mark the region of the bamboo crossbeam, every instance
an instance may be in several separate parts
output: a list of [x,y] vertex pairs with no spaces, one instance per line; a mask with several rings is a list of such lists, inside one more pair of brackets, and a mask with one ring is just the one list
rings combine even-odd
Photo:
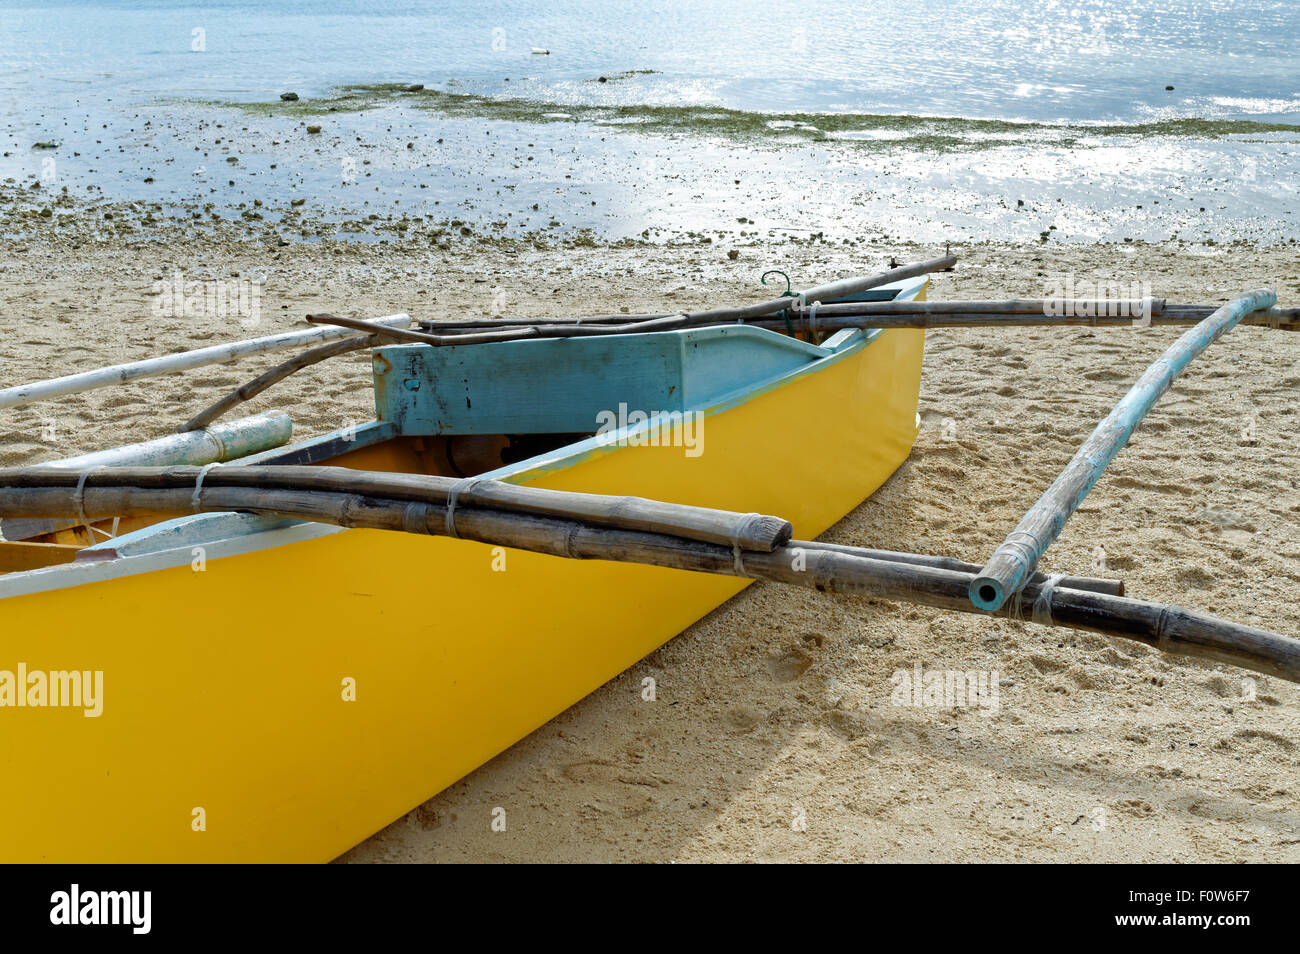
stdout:
[[[1108,327],[1193,325],[1213,313],[1217,306],[1163,304],[1163,299],[1153,299],[1149,316],[1143,309],[1144,300],[1074,300],[1064,303],[1029,299],[1007,302],[955,301],[899,302],[853,302],[819,306],[815,316],[820,331],[831,332],[847,328],[874,329],[880,328],[1061,327],[1073,326]],[[666,316],[662,326],[641,328],[626,324],[601,324],[602,319],[582,319],[592,324],[557,323],[562,319],[539,319],[537,324],[522,319],[470,322],[420,321],[425,334],[437,335],[436,345],[460,345],[522,337],[622,334],[676,328],[697,328],[733,323],[712,317]],[[1246,315],[1240,324],[1300,331],[1300,308],[1273,308]],[[788,309],[792,320],[798,322],[797,330],[807,330],[811,308],[792,302]],[[782,332],[789,328],[783,318],[758,318],[745,322],[750,325]],[[1044,310],[1058,305],[1058,314]],[[528,329],[543,330],[536,334]]]
[[750,305],[690,312],[676,312],[633,315],[629,314],[531,319],[501,319],[497,320],[469,319],[419,321],[422,328],[436,327],[441,331],[451,331],[546,325],[595,326],[612,324],[616,325],[667,318],[684,318],[686,327],[754,320],[776,314],[801,300],[809,302],[843,297],[920,275],[951,269],[957,261],[956,256],[946,255],[934,259],[906,265],[873,275],[852,277],[812,287],[794,294]]
[[1001,608],[1011,594],[1017,591],[1036,567],[1046,549],[1060,535],[1069,517],[1074,513],[1131,434],[1175,379],[1199,353],[1236,325],[1248,313],[1276,305],[1276,294],[1262,289],[1232,299],[1184,334],[1142,375],[1111,413],[1100,423],[1059,476],[1021,520],[1019,525],[1000,545],[971,584],[968,597],[975,607],[993,612]]
[[[684,538],[729,544],[736,538],[745,550],[769,551],[790,538],[793,529],[787,521],[772,517],[761,518],[751,531],[735,534],[748,515],[651,501],[642,498],[561,492],[486,480],[471,484],[444,477],[363,471],[330,466],[248,465],[233,469],[211,469],[204,474],[203,499],[213,488],[348,493],[393,501],[446,504],[449,495],[459,482],[464,488],[457,497],[458,505],[577,520],[597,525],[662,532],[670,528]],[[201,469],[194,467],[125,467],[98,469],[84,484],[92,492],[106,486],[132,488],[132,493],[151,491],[180,491],[191,495]],[[947,557],[817,543],[806,543],[806,547],[972,573],[980,567]],[[10,489],[75,490],[75,477],[49,477],[23,469],[0,470],[0,486]],[[1063,577],[1058,583],[1069,588],[1124,595],[1124,583],[1119,580],[1084,577]],[[151,502],[150,506],[184,502],[181,495]],[[57,493],[39,505],[47,509],[60,506]]]
[[373,322],[329,314],[306,315],[306,321],[316,324],[334,325],[368,333],[379,338],[438,346],[458,346],[537,338],[577,337],[591,335],[628,334],[665,330],[686,325],[685,316],[673,315],[616,325],[593,327],[570,325],[528,325],[517,328],[499,328],[479,333],[467,333],[455,335],[441,335],[408,329],[385,329]]
[[[804,542],[800,545],[807,549],[817,549],[873,559],[905,563],[972,574],[977,573],[982,567],[956,558],[938,555],[919,554],[840,545],[818,542]],[[1059,576],[1056,585],[1063,588],[1096,592],[1117,596],[1125,595],[1125,583],[1121,580],[1089,577]],[[1050,578],[1047,574],[1036,573],[1031,578],[1031,582],[1042,584]]]
[[[143,378],[177,372],[225,362],[252,355],[291,349],[310,344],[331,341],[346,337],[353,333],[341,327],[307,329],[216,345],[16,386],[0,389],[0,409],[8,408],[124,383]],[[375,323],[386,327],[410,324],[409,315],[399,314],[377,319]]]
[[[1241,323],[1245,324],[1286,323],[1300,322],[1300,308],[1286,308],[1275,306],[1267,309],[1262,309],[1245,317]],[[1207,317],[1221,306],[1211,305],[1179,304],[1166,304],[1165,314],[1202,318]]]
[[[1007,303],[970,301],[880,302],[846,303],[818,306],[817,317],[819,328],[830,331],[846,328],[878,328],[899,327],[934,328],[984,326],[1069,326],[1193,325],[1213,313],[1217,306],[1161,305],[1162,299],[1154,299],[1150,318],[1142,317],[1142,300],[1125,301],[1122,308],[1114,308],[1115,301],[1081,300],[1069,302],[1063,313],[1047,313],[1042,300],[1025,300]],[[1300,327],[1300,309],[1277,307],[1250,314],[1241,324],[1290,328]],[[757,319],[747,324],[777,330],[786,330],[783,319]],[[792,304],[789,309],[792,320],[807,321],[811,307]],[[421,322],[422,327],[442,329],[441,322]],[[523,327],[497,322],[483,327]],[[1110,314],[1125,309],[1129,309],[1129,314]],[[691,327],[703,326],[692,322]]]
[[300,370],[330,358],[376,346],[381,342],[378,336],[370,335],[347,338],[307,350],[255,377],[190,419],[177,430],[177,434],[204,429],[234,407],[249,400]]
[[[201,484],[203,500],[221,489],[239,489],[243,503],[255,502],[259,494],[278,492],[354,494],[413,504],[447,504],[454,494],[458,522],[463,508],[494,508],[505,512],[565,518],[602,526],[667,533],[689,539],[735,546],[745,550],[769,551],[792,537],[792,524],[777,517],[666,503],[640,497],[578,493],[512,484],[496,480],[363,471],[333,466],[251,465],[207,469]],[[195,491],[201,469],[195,466],[99,468],[82,481],[86,507],[96,492],[117,487],[137,488],[141,493],[179,491],[182,497],[157,499],[153,504],[175,513],[174,502]],[[40,500],[58,500],[79,484],[79,473],[34,467],[0,469],[0,484],[12,492],[29,491],[52,491]],[[60,516],[76,512],[75,508],[58,511]]]
[[[825,303],[818,306],[818,317],[873,315],[925,315],[958,312],[970,314],[1051,316],[1058,315],[1104,315],[1125,316],[1162,313],[1166,307],[1166,300],[1157,298],[1135,299],[1023,299],[955,301],[935,300],[919,301],[839,302]],[[792,315],[805,315],[811,306],[810,304],[792,304],[790,311]]]
[[[1151,315],[1149,319],[1101,315],[990,314],[985,313],[945,312],[930,314],[913,314],[825,315],[819,310],[816,317],[818,331],[827,333],[847,328],[870,329],[906,328],[927,329],[1042,327],[1140,327],[1191,326],[1201,321],[1214,309],[1206,309],[1204,314],[1168,311]],[[1270,316],[1266,311],[1246,317],[1240,324],[1293,331],[1300,330],[1300,318],[1294,321]],[[792,314],[796,331],[807,331],[809,327],[809,311],[803,310]],[[784,322],[763,321],[750,324],[776,331],[786,331]]]
[[[1215,311],[1213,306],[1167,305],[1164,299],[1098,300],[1062,300],[1024,299],[1001,301],[849,302],[819,307],[818,326],[826,332],[850,328],[952,328],[981,327],[1179,325],[1196,323]],[[579,324],[569,322],[524,324],[493,322],[421,322],[422,332],[390,326],[382,333],[377,323],[328,315],[308,315],[307,321],[365,332],[370,336],[347,339],[306,351],[256,377],[197,414],[179,428],[177,433],[204,428],[239,404],[256,396],[299,370],[324,360],[393,340],[457,346],[534,337],[566,337],[607,334],[623,334],[707,326],[718,321],[680,314],[617,324]],[[1300,331],[1300,309],[1271,308],[1247,315],[1241,323]],[[759,318],[748,323],[781,332],[787,327],[783,319]],[[797,320],[807,321],[808,309],[794,302],[788,309]],[[1141,321],[1126,315],[1150,315]],[[438,334],[446,327],[452,334]],[[1049,308],[1060,313],[1047,314]]]
[[[1205,319],[1221,306],[1174,303],[1158,298],[1141,299],[1018,299],[1002,301],[948,300],[870,302],[839,302],[819,305],[818,318],[893,315],[947,315],[952,314],[1021,315],[1051,318],[1078,318],[1084,322],[1093,319],[1117,319],[1123,322],[1133,322],[1149,311],[1153,321],[1175,317],[1180,321]],[[1292,323],[1300,321],[1300,308],[1271,307],[1248,316],[1242,323]],[[793,304],[790,309],[792,315],[805,316],[811,305]]]
[[[486,509],[458,510],[455,527],[459,538],[573,559],[601,559],[765,580],[829,592],[902,601],[968,613],[982,613],[966,598],[974,573],[900,560],[873,559],[853,549],[792,540],[770,552],[737,553],[730,547],[651,532],[593,526],[567,519]],[[1048,625],[1097,632],[1143,643],[1169,653],[1216,660],[1300,683],[1300,641],[1175,606],[1062,587],[1059,580],[1033,578],[997,615]],[[180,512],[241,510],[352,527],[447,535],[446,506],[385,499],[358,494],[278,490],[251,492],[245,487],[206,488],[197,503],[191,490],[93,486],[89,481],[80,504],[90,517],[103,517],[134,508]],[[0,472],[0,516],[13,513],[52,513],[69,505],[71,491],[65,487],[13,487],[10,472]]]
[[[1211,315],[1219,306],[1170,304],[1164,299],[1025,299],[1002,301],[845,302],[819,305],[815,313],[819,326],[829,331],[842,328],[911,327],[938,328],[948,327],[1041,325],[1045,326],[1068,325],[1108,326],[1194,324]],[[1242,324],[1282,327],[1300,326],[1300,308],[1273,308],[1257,311],[1243,319]],[[790,308],[792,318],[807,320],[812,306],[795,305]],[[778,328],[778,323],[764,323],[766,327]]]

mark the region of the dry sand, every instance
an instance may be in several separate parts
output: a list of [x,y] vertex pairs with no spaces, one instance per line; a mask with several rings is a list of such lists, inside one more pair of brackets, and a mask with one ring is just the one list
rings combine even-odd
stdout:
[[[343,861],[1300,861],[1300,798],[1296,783],[1300,688],[1222,667],[1166,658],[1141,646],[1099,636],[757,584],[491,762],[346,854]],[[179,267],[189,278],[265,273],[262,322],[255,334],[295,326],[312,309],[368,316],[404,311],[423,317],[489,313],[503,302],[515,314],[639,311],[756,298],[758,272],[779,265],[801,284],[936,254],[937,248],[744,247],[734,262],[716,247],[510,249],[483,245],[446,250],[202,241],[76,243],[41,237],[0,242],[0,386],[248,335],[225,319],[161,317],[152,311],[155,283]],[[1239,328],[1200,358],[1153,412],[1050,553],[1046,570],[1091,573],[1098,546],[1131,592],[1300,636],[1296,394],[1300,339],[1289,333]],[[982,558],[998,543],[1122,392],[1178,333],[1175,329],[931,331],[921,392],[922,428],[911,457],[882,489],[825,535],[833,541]],[[1041,296],[1050,278],[1145,280],[1171,301],[1217,302],[1240,290],[1270,284],[1286,305],[1300,301],[1296,250],[1168,245],[1056,246],[962,248],[960,270],[935,277],[931,297]],[[267,365],[263,358],[12,410],[0,415],[0,465],[36,461],[158,436]],[[302,374],[248,406],[291,410],[301,437],[370,416],[367,362],[356,356]],[[919,663],[928,669],[999,671],[1000,712],[891,706],[891,674]],[[644,677],[657,680],[657,701],[641,700]],[[491,812],[506,809],[507,831],[491,831]]]

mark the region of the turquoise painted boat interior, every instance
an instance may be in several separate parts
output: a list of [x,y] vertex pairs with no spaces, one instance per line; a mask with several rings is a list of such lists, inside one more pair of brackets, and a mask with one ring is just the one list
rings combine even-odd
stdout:
[[[865,346],[871,335],[856,331],[841,332],[819,346],[753,325],[739,324],[639,334],[513,341],[466,347],[431,347],[415,344],[380,347],[373,354],[376,420],[396,425],[398,433],[407,436],[501,433],[524,434],[571,434],[594,431],[599,414],[622,405],[649,413],[700,410],[721,404],[736,395],[764,389],[769,383],[854,347]],[[923,276],[836,300],[888,300],[914,298],[928,280]]]

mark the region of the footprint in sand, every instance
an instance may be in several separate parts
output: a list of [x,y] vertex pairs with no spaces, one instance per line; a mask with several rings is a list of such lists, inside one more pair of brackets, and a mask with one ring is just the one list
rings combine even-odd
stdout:
[[1030,657],[1030,662],[1041,674],[1053,674],[1067,668],[1067,664],[1055,658],[1039,655],[1034,655]]
[[1282,735],[1265,730],[1251,729],[1241,729],[1233,735],[1232,740],[1238,740],[1246,745],[1235,744],[1230,740],[1223,740],[1219,747],[1239,749],[1244,747],[1258,751],[1266,750],[1267,746],[1257,744],[1261,742],[1270,743],[1287,752],[1294,751],[1295,745],[1291,740]]
[[765,719],[767,713],[755,706],[746,704],[740,704],[730,709],[726,716],[728,722],[733,728],[743,732],[751,731]]
[[1081,376],[1091,381],[1112,381],[1127,378],[1129,375],[1123,372],[1107,368],[1103,368],[1097,370],[1086,372]]
[[773,680],[778,683],[787,683],[798,679],[811,667],[814,661],[813,657],[802,649],[795,648],[778,655],[769,657],[767,664],[769,672]]
[[1216,674],[1203,681],[1202,685],[1217,696],[1223,698],[1240,695],[1240,686],[1224,677]]
[[1200,566],[1191,566],[1179,570],[1174,575],[1175,581],[1188,589],[1192,589],[1212,587],[1217,581],[1216,576]]
[[442,826],[442,819],[430,803],[424,803],[408,813],[407,818],[408,825],[419,831],[431,831]]

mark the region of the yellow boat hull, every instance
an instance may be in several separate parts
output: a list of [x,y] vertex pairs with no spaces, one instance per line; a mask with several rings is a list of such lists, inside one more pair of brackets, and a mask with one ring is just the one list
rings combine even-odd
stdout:
[[[325,862],[459,779],[639,660],[743,588],[743,580],[630,564],[573,561],[439,537],[349,529],[259,550],[168,568],[0,599],[0,669],[103,671],[102,714],[88,718],[80,708],[0,708],[0,858],[12,862]],[[924,332],[893,329],[858,349],[732,405],[706,411],[704,454],[688,458],[679,447],[605,447],[560,466],[542,466],[510,478],[551,488],[637,495],[699,505],[783,515],[805,539],[820,533],[874,492],[906,458],[914,439]],[[355,452],[350,466],[401,468],[400,450],[382,445]]]

